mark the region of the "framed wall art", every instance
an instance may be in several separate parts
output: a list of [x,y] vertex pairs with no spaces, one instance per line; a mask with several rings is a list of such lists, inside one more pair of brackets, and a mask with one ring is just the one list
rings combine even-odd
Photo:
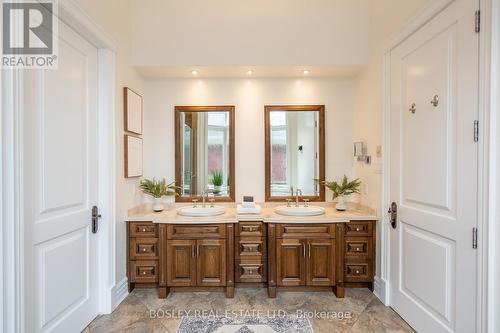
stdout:
[[143,142],[142,138],[130,135],[124,134],[124,148],[125,158],[124,162],[125,168],[125,178],[129,178],[138,177],[142,176],[143,172]]
[[140,135],[142,135],[143,131],[143,97],[128,87],[124,87],[124,127],[125,131]]

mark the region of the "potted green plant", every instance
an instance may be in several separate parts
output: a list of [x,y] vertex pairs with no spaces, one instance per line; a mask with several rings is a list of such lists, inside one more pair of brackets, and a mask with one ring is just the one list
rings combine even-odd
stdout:
[[159,212],[163,211],[164,207],[162,201],[162,197],[167,196],[174,196],[179,195],[177,191],[180,187],[175,186],[175,182],[167,183],[165,179],[159,180],[157,181],[154,177],[153,180],[147,179],[141,180],[140,184],[140,188],[142,192],[153,197],[154,199],[153,209],[155,212]]
[[352,194],[356,193],[360,193],[359,189],[361,184],[361,180],[357,179],[349,181],[345,174],[341,183],[334,181],[324,181],[317,179],[314,180],[316,183],[327,188],[331,190],[332,194],[332,198],[333,200],[337,199],[336,209],[339,211],[346,211],[345,197]]
[[214,170],[212,173],[212,177],[211,182],[214,186],[214,194],[218,194],[221,192],[223,183],[223,176],[221,171],[219,170]]

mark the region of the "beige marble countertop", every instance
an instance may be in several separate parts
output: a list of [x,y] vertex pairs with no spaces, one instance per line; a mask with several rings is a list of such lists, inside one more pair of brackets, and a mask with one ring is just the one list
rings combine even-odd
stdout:
[[348,209],[343,212],[336,211],[333,202],[314,202],[309,205],[321,206],[325,208],[325,214],[316,216],[286,216],[275,213],[274,208],[285,203],[261,203],[262,210],[260,214],[237,214],[236,207],[236,203],[217,203],[216,206],[222,206],[226,208],[226,212],[222,215],[206,217],[192,217],[177,215],[177,208],[193,205],[190,203],[178,203],[172,204],[162,212],[153,212],[150,204],[144,204],[130,209],[125,219],[127,221],[151,221],[155,223],[182,224],[191,223],[202,224],[225,223],[237,223],[240,221],[262,221],[266,223],[340,223],[358,220],[377,220],[376,211],[370,208],[352,203],[348,204]]

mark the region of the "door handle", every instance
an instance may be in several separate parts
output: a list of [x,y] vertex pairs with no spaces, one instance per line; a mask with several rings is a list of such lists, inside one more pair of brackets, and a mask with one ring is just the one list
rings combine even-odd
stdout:
[[309,242],[308,247],[308,258],[311,258],[311,245]]
[[196,245],[192,245],[192,257],[195,258],[196,257],[195,246]]
[[396,202],[392,202],[388,212],[390,215],[390,222],[393,229],[396,229],[397,225],[397,206]]
[[196,257],[198,257],[199,259],[200,251],[200,245],[197,245],[196,252]]
[[303,256],[305,259],[306,255],[306,248],[305,244],[302,244],[303,248]]
[[92,209],[92,215],[91,219],[92,225],[92,233],[94,233],[94,234],[98,232],[98,226],[99,218],[101,218],[101,216],[98,211],[98,207],[97,206],[93,206]]

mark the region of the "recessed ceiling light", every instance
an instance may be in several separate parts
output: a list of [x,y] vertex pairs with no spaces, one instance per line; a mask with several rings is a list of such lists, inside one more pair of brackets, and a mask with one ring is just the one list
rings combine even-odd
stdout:
[[252,75],[253,74],[253,70],[248,70],[247,73],[248,75]]
[[303,74],[306,75],[310,73],[310,70],[303,70]]
[[193,75],[197,75],[200,73],[196,70],[192,70],[191,73]]

